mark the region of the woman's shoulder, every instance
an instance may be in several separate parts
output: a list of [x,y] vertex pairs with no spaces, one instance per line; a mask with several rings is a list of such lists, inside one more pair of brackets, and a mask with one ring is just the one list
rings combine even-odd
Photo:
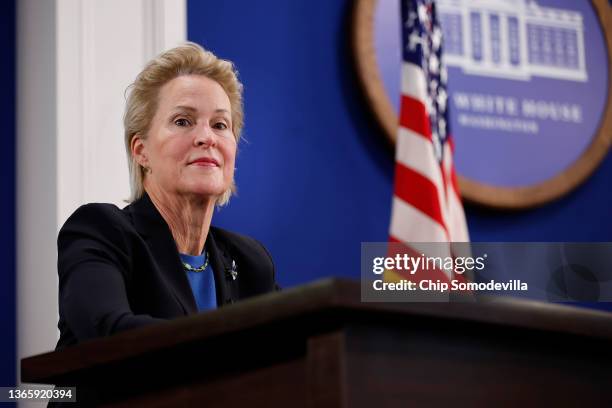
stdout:
[[112,204],[102,203],[89,203],[81,206],[74,211],[60,229],[57,240],[58,250],[58,267],[62,270],[68,270],[74,265],[100,256],[106,260],[111,259],[118,264],[124,265],[129,262],[128,252],[135,235],[128,216],[125,211]]
[[99,231],[103,231],[107,229],[115,229],[119,226],[129,226],[129,218],[125,211],[113,204],[107,203],[89,203],[80,206],[71,214],[63,225],[62,230],[69,229],[87,229],[91,228]]

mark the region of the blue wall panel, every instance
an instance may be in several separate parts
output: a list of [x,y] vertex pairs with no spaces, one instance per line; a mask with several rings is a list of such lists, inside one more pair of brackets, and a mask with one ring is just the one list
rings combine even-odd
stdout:
[[0,64],[0,77],[3,83],[2,90],[0,94],[0,122],[1,126],[0,137],[2,144],[0,151],[0,180],[1,185],[0,214],[0,258],[1,262],[0,273],[0,322],[2,326],[2,335],[0,335],[0,386],[15,385],[15,358],[16,308],[15,259],[16,255],[15,248],[15,159],[16,152],[15,145],[15,64],[16,58],[15,47],[15,0],[0,2],[0,47],[3,51],[3,58]]

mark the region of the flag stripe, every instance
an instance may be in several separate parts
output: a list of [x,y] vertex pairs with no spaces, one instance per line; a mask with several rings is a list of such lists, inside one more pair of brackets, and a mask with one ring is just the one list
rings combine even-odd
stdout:
[[428,140],[431,140],[431,131],[429,118],[424,105],[419,101],[413,98],[405,96],[401,96],[401,105],[399,123],[403,127],[411,130]]
[[429,179],[440,188],[442,187],[442,180],[441,169],[439,165],[436,161],[431,159],[435,155],[432,143],[410,129],[400,128],[398,133],[398,137],[396,147],[396,161],[403,164],[404,166],[413,168],[413,169]]
[[420,102],[426,107],[426,98],[428,98],[427,83],[425,76],[421,67],[412,63],[402,62],[402,94],[410,97]]
[[443,242],[448,241],[447,234],[444,228],[430,217],[398,198],[394,197],[392,210],[390,234],[400,240],[407,243],[416,242]]
[[396,163],[395,174],[396,178],[404,181],[395,185],[395,195],[402,200],[416,208],[431,218],[438,223],[444,228],[444,219],[441,210],[441,204],[439,199],[437,186],[428,179],[412,169],[400,163]]

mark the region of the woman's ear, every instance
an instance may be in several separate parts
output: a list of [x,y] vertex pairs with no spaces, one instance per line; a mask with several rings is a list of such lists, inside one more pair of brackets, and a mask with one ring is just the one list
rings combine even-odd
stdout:
[[144,143],[144,139],[142,138],[140,134],[135,134],[131,141],[130,147],[132,156],[137,163],[142,167],[147,168],[149,167],[148,163],[148,159],[146,153],[146,147]]

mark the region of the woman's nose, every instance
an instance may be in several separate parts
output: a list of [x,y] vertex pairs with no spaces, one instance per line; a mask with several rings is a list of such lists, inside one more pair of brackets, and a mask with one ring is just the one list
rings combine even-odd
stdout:
[[197,131],[197,133],[194,142],[196,146],[205,146],[207,147],[216,145],[216,136],[213,130],[210,126],[206,125]]

